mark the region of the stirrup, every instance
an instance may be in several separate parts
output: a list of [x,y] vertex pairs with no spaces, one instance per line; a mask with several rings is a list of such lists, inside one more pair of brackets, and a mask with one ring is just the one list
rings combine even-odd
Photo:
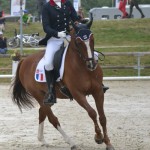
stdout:
[[55,98],[54,94],[51,94],[47,93],[44,100],[44,104],[49,105],[47,104],[52,105],[55,103],[56,103],[56,96]]

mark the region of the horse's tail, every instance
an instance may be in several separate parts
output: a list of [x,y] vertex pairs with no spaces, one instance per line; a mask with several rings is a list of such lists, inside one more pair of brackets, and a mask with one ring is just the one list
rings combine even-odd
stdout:
[[16,75],[12,84],[13,89],[12,90],[12,101],[17,105],[18,105],[19,108],[22,113],[22,109],[23,107],[26,108],[32,108],[33,106],[33,104],[31,100],[31,96],[26,90],[23,86],[21,82],[19,77],[19,73],[20,67],[23,61],[22,59],[19,63],[16,71]]

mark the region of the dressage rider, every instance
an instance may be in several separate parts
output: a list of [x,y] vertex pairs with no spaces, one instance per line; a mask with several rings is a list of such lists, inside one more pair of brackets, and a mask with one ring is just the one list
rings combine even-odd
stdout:
[[79,19],[75,10],[72,4],[69,0],[50,0],[50,1],[45,4],[44,4],[42,12],[42,23],[44,31],[46,34],[45,38],[39,42],[39,45],[47,45],[44,57],[45,61],[44,70],[45,68],[45,74],[48,88],[48,92],[49,91],[44,100],[44,103],[47,104],[52,104],[56,103],[55,88],[54,83],[55,85],[53,60],[55,52],[59,50],[64,41],[63,37],[64,38],[67,37],[66,33],[69,32],[69,27],[70,21],[75,22],[73,23],[78,24]]
[[64,41],[63,38],[67,36],[65,32],[69,31],[69,25],[70,21],[73,21],[74,23],[78,21],[78,17],[76,12],[72,4],[69,0],[50,0],[50,1],[46,3],[43,7],[42,14],[42,21],[44,32],[46,33],[46,37],[38,43],[41,45],[47,45],[44,57],[45,59],[45,71],[46,79],[48,87],[49,93],[44,101],[45,104],[51,104],[56,103],[56,98],[54,88],[54,82],[55,84],[54,77],[54,73],[53,69],[54,69],[53,63],[53,59],[55,52],[59,50]]

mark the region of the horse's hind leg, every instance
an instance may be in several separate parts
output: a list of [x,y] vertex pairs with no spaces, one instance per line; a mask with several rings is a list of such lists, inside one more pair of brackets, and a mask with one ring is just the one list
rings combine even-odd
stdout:
[[[44,104],[41,108],[41,112],[43,112],[44,111],[46,115],[47,116],[49,121],[61,134],[66,142],[71,146],[71,150],[77,150],[77,148],[73,141],[69,138],[71,137],[67,137],[69,136],[63,131],[57,118],[53,113],[50,107],[45,105]],[[43,133],[43,132],[44,131],[40,132]]]
[[[44,96],[42,92],[39,91],[37,92],[32,91],[32,94],[34,97],[38,102],[40,106],[39,113],[39,123],[38,136],[38,140],[43,143],[41,144],[44,145],[48,146],[48,145],[45,141],[43,133],[44,129],[44,121],[47,116],[49,121],[60,133],[61,133],[65,141],[71,146],[71,150],[77,150],[77,148],[73,141],[70,139],[62,129],[60,126],[60,124],[57,118],[53,113],[50,106],[46,105],[43,104],[43,96]],[[39,93],[38,97],[37,95],[36,92],[37,93]]]
[[98,111],[100,123],[102,127],[104,136],[104,141],[107,146],[106,149],[109,150],[114,150],[114,149],[111,143],[110,144],[110,140],[107,133],[106,120],[106,119],[103,106],[104,104],[104,94],[102,90],[100,91],[99,92],[99,87],[98,90],[94,90],[93,96],[95,100],[96,106]]
[[[48,146],[48,145],[45,140],[44,137],[44,133],[43,135],[44,131],[44,122],[46,117],[46,113],[43,109],[42,107],[43,105],[43,92],[39,91],[35,91],[30,89],[30,92],[33,96],[38,102],[41,107],[39,109],[39,123],[38,132],[38,136],[37,137],[39,141],[40,141],[42,146]],[[39,93],[38,95],[36,94]]]
[[40,106],[39,113],[39,122],[38,135],[38,140],[41,142],[42,146],[44,145],[47,146],[49,145],[47,144],[44,138],[44,133],[43,135],[44,129],[44,121],[46,117],[46,113],[43,111],[41,107]]

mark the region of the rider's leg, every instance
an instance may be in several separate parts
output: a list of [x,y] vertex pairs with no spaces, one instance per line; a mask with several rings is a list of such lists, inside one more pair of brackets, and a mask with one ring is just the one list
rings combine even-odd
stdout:
[[45,73],[48,89],[48,93],[45,98],[44,101],[45,104],[52,104],[56,103],[56,99],[55,92],[54,93],[55,89],[55,84],[54,75],[54,71],[53,70],[47,71],[45,68]]
[[51,38],[50,38],[47,43],[46,51],[44,56],[45,62],[45,72],[46,78],[48,89],[48,94],[46,94],[46,97],[44,101],[45,104],[52,104],[56,103],[55,88],[55,80],[53,68],[54,68],[53,65],[53,61],[55,52],[58,51],[63,42],[63,39]]

